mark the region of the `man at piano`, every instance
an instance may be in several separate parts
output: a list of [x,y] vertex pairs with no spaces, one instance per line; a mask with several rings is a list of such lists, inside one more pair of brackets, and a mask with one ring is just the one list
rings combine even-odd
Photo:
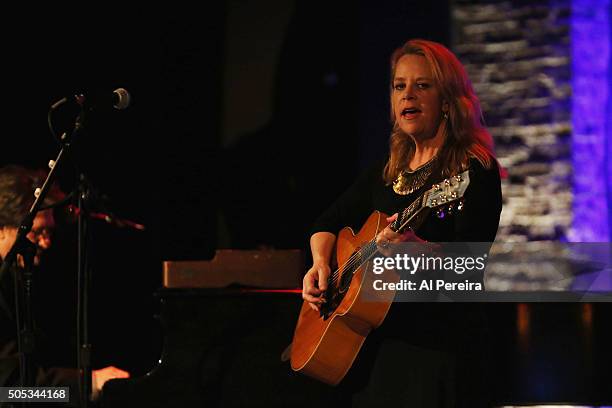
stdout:
[[[16,238],[18,227],[34,202],[34,189],[41,186],[44,179],[44,173],[13,165],[0,168],[0,260],[4,259],[10,250]],[[0,295],[4,302],[0,301],[0,386],[18,386],[20,376],[14,305],[14,278],[17,268],[23,267],[23,258],[18,257],[17,262],[0,280]],[[37,247],[33,260],[33,267],[38,268],[41,263],[41,256],[51,245],[55,223],[52,210],[48,209],[37,212],[31,231],[26,237]],[[44,367],[36,364],[36,385],[45,386],[70,386],[71,401],[78,401],[78,370],[74,368]],[[111,379],[129,377],[129,373],[112,366],[92,371],[92,386],[93,398],[97,398],[105,382]],[[55,185],[50,191],[45,202],[46,206],[63,198],[63,192]]]

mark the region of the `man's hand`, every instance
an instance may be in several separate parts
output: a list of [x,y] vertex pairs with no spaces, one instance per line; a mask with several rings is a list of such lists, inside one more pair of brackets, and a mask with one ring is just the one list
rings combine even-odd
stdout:
[[130,376],[129,372],[120,369],[113,366],[109,366],[102,369],[92,371],[92,395],[95,400],[97,398],[102,388],[106,381],[113,379],[120,378],[129,378]]

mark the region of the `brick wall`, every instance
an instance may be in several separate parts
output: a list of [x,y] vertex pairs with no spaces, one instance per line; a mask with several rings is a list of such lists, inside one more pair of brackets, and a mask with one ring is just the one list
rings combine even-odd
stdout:
[[569,22],[570,12],[570,0],[531,2],[504,2],[488,0],[477,2],[456,0],[452,6],[453,34],[452,48],[465,66],[481,101],[486,123],[495,140],[499,161],[507,169],[509,176],[502,184],[504,204],[497,241],[522,241],[565,238],[571,226],[572,218],[571,95]]

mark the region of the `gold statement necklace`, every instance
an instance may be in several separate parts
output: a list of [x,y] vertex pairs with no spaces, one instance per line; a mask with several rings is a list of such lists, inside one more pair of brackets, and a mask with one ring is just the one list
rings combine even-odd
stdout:
[[393,190],[400,195],[407,195],[412,193],[422,187],[431,174],[433,170],[437,158],[437,154],[427,162],[420,166],[416,169],[411,171],[409,170],[403,170],[393,182]]

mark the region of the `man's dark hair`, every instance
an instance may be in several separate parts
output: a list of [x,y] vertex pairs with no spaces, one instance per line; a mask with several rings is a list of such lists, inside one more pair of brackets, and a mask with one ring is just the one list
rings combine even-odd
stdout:
[[[18,227],[20,223],[31,207],[35,199],[34,192],[37,187],[42,187],[46,174],[41,170],[35,170],[29,169],[16,165],[8,165],[0,169],[0,227]],[[55,185],[50,191],[45,201],[46,205],[61,199],[61,191]]]

